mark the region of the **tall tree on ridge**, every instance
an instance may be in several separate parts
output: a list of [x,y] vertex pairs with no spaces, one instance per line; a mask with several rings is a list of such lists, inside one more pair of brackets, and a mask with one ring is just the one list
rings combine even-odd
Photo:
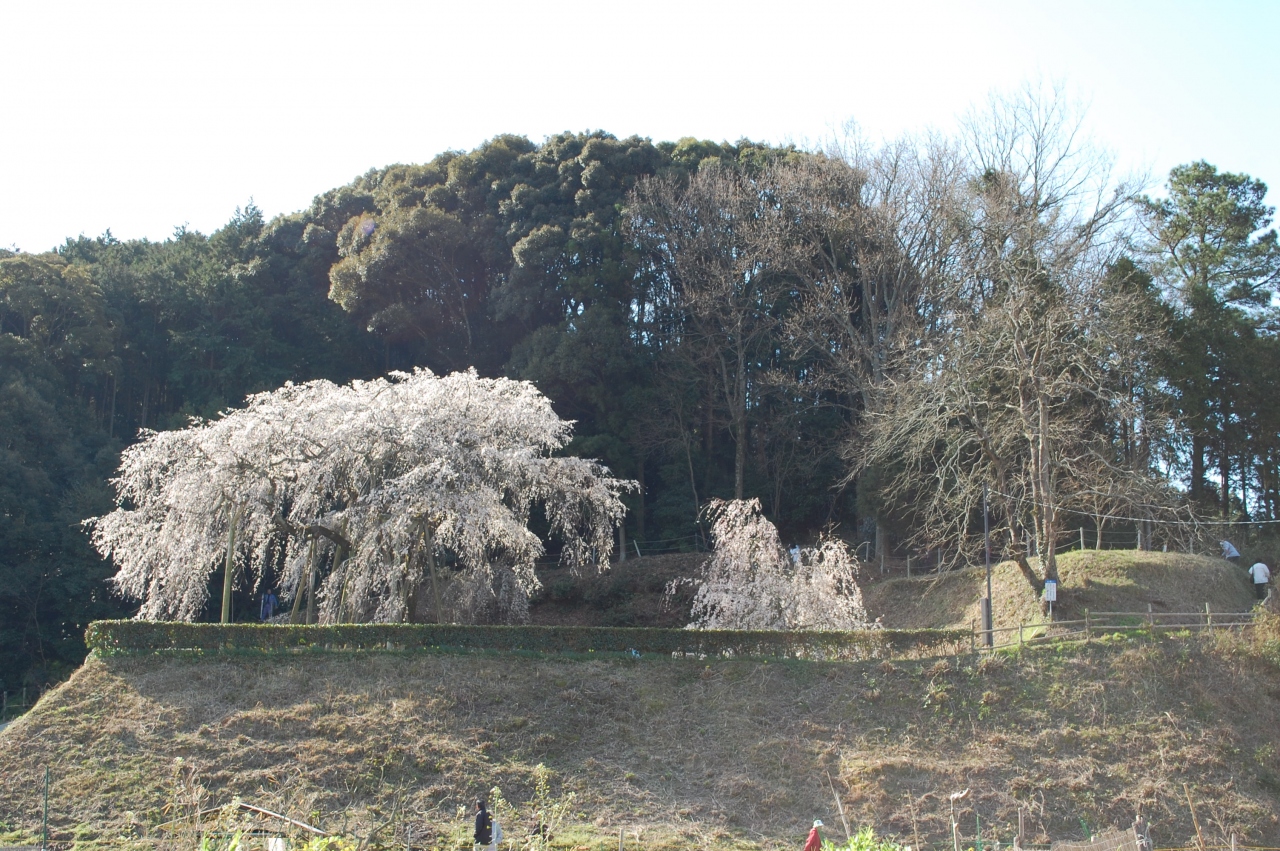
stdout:
[[1265,407],[1276,376],[1248,376],[1245,365],[1266,362],[1257,339],[1275,313],[1274,298],[1280,286],[1280,246],[1275,229],[1270,227],[1274,208],[1265,205],[1266,185],[1246,175],[1221,172],[1204,160],[1175,167],[1170,173],[1165,199],[1142,198],[1140,208],[1149,239],[1147,247],[1154,271],[1176,313],[1175,335],[1179,349],[1172,378],[1180,398],[1183,417],[1192,433],[1189,472],[1191,496],[1199,501],[1206,497],[1206,468],[1210,458],[1216,456],[1219,482],[1218,503],[1223,519],[1231,519],[1231,474],[1238,469],[1242,484],[1251,465],[1245,456],[1251,439],[1247,426],[1254,412]]

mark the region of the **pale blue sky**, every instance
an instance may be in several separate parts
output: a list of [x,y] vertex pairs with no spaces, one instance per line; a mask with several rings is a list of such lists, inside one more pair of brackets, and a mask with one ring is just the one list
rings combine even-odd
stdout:
[[582,2],[454,3],[304,2],[59,3],[46,1],[0,5],[4,104],[0,143],[0,246],[39,252],[77,234],[164,239],[181,223],[208,233],[251,198],[270,216],[303,208],[314,195],[386,163],[426,161],[445,149],[469,149],[497,133],[521,133],[537,140],[561,130],[604,129],[619,136],[816,141],[852,118],[872,140],[925,129],[950,130],[957,116],[995,91],[1038,80],[1061,81],[1088,107],[1087,129],[1128,170],[1147,170],[1157,186],[1173,165],[1201,158],[1280,186],[1280,124],[1276,93],[1280,0],[1245,2],[1011,2]]

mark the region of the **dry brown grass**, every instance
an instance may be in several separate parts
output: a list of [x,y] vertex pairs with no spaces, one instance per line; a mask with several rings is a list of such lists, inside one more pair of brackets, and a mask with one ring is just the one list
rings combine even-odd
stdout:
[[[835,663],[547,658],[491,654],[322,653],[272,656],[95,658],[0,737],[0,830],[31,832],[38,824],[43,765],[53,767],[52,812],[56,835],[88,846],[112,845],[137,822],[155,824],[172,796],[175,758],[193,769],[214,805],[234,796],[363,837],[402,800],[415,834],[447,849],[469,842],[456,808],[495,784],[513,801],[528,800],[534,765],[551,767],[559,788],[577,792],[573,829],[560,838],[565,847],[610,848],[621,830],[648,848],[786,848],[801,841],[812,818],[840,824],[826,779],[829,771],[851,820],[913,843],[948,845],[947,795],[968,787],[961,831],[970,843],[976,815],[1001,841],[1011,840],[1019,806],[1030,810],[1029,829],[1041,839],[1080,837],[1082,817],[1092,827],[1127,824],[1140,807],[1163,848],[1195,839],[1182,785],[1190,784],[1207,842],[1280,846],[1280,639],[1266,636],[1116,640],[988,657],[864,664]],[[1185,582],[1165,581],[1161,593],[1173,606],[1204,588],[1192,564]],[[1099,568],[1091,593],[1142,596]],[[937,591],[920,582],[909,593],[930,606]]]
[[[1082,618],[1085,609],[1095,612],[1146,612],[1149,603],[1156,612],[1203,612],[1206,602],[1214,612],[1247,612],[1256,601],[1246,572],[1220,559],[1184,554],[1112,550],[1070,552],[1059,556],[1060,602],[1055,615],[1061,618]],[[891,628],[970,627],[980,622],[980,598],[985,595],[985,569],[969,568],[907,579],[899,578],[870,583],[863,591],[869,611]],[[993,613],[996,629],[1040,620],[1039,601],[1013,562],[1004,562],[993,566]]]

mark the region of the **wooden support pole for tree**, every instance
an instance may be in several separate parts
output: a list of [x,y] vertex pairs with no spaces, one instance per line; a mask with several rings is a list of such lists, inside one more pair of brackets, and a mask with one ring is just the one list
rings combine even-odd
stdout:
[[232,618],[232,593],[235,574],[235,563],[234,559],[236,530],[243,512],[243,506],[237,506],[233,503],[228,509],[228,536],[224,568],[224,578],[222,598],[221,623],[230,623]]
[[302,599],[309,585],[315,548],[315,540],[313,536],[308,551],[307,561],[297,584],[290,616],[290,625],[298,624],[302,611]]

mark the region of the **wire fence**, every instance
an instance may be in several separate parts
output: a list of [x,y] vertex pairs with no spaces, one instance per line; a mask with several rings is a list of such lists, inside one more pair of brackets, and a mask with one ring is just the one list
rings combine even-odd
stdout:
[[6,691],[0,692],[0,723],[5,723],[23,714],[35,705],[43,692],[39,687],[24,688],[13,692]]

